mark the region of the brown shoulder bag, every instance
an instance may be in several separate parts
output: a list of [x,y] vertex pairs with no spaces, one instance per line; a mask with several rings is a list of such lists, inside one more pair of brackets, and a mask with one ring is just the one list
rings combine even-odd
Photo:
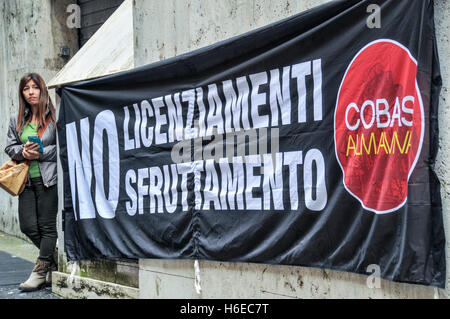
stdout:
[[[25,187],[27,181],[30,161],[28,160],[23,163],[17,163],[13,160],[8,160],[0,169],[0,187],[2,188],[10,194],[14,196],[21,194]],[[41,138],[51,119],[51,116],[49,115],[46,121],[44,126],[40,128],[37,135]]]

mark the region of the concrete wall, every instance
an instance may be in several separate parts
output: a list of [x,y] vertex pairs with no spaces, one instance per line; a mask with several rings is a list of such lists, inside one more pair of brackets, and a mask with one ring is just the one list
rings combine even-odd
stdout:
[[135,67],[176,56],[214,43],[266,25],[329,1],[330,0],[279,0],[275,1],[265,0],[233,0],[223,1],[215,0],[211,1],[205,0],[169,0],[165,1],[135,0],[134,21],[135,37]]
[[216,262],[212,261],[199,261],[200,284],[201,290],[200,295],[196,292],[194,284],[195,280],[194,261],[180,260],[167,260],[141,259],[139,275],[140,289],[140,298],[151,299],[157,298],[180,299],[188,298],[197,299],[241,299],[258,299],[299,298],[303,299],[316,298],[330,298],[334,299],[347,298],[357,299],[374,298],[440,298],[445,297],[444,291],[429,287],[396,283],[381,279],[379,288],[368,288],[367,284],[368,276],[332,270],[307,267],[291,266],[280,266],[264,264]]
[[[78,49],[76,29],[69,29],[66,25],[66,8],[73,0],[44,0],[38,1],[28,0],[0,1],[0,132],[4,132],[0,141],[0,159],[1,163],[5,162],[9,157],[3,152],[6,141],[5,137],[8,127],[10,115],[18,110],[18,83],[23,74],[29,72],[36,72],[42,75],[45,81],[49,81],[65,64],[66,60],[58,55],[61,46],[69,46],[72,56]],[[17,209],[17,198],[12,196],[1,190],[0,195],[0,230],[25,239],[19,228]],[[52,99],[55,103],[54,91]]]
[[[422,298],[447,297],[448,290],[418,285],[402,284],[382,280],[380,289],[369,289],[366,283],[367,276],[343,272],[311,268],[284,266],[200,261],[201,294],[197,294],[194,287],[194,261],[140,259],[139,267],[139,278],[140,298]],[[277,1],[263,0],[234,0],[230,1],[210,0],[177,0],[167,1],[135,0],[134,17],[135,41],[134,45],[135,67],[178,55],[225,39],[274,22],[326,2],[328,0],[308,0],[304,1],[284,0]],[[439,116],[441,137],[437,169],[442,185],[443,211],[447,235],[450,223],[450,134],[446,128],[450,126],[450,98],[449,94],[450,58],[450,3],[445,0],[435,0],[436,25],[442,72],[444,84],[441,95]]]
[[436,169],[441,185],[441,195],[443,208],[444,224],[446,236],[447,247],[446,251],[447,261],[447,272],[446,293],[450,295],[450,201],[450,132],[447,127],[450,127],[450,2],[445,0],[435,0],[435,19],[437,42],[440,59],[440,64],[443,83],[439,103],[439,149],[436,161]]

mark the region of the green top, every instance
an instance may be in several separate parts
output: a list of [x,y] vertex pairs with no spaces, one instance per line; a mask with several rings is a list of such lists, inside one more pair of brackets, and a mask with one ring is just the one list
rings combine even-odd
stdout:
[[[28,140],[28,136],[37,136],[37,125],[32,123],[29,123],[29,124],[25,126],[22,133],[20,137],[22,142],[25,144]],[[37,160],[34,160],[30,162],[30,166],[29,171],[30,178],[40,177],[41,176],[39,166]]]

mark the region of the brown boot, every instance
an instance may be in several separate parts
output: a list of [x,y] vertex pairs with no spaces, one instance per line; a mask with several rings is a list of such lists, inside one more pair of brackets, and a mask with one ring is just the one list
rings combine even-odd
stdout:
[[47,272],[45,280],[45,286],[47,287],[51,287],[52,285],[52,271],[51,269]]
[[49,270],[47,273],[45,281],[45,286],[50,287],[51,287],[52,283],[52,272],[58,270],[58,248],[56,247],[55,251],[54,251],[52,260],[50,264]]
[[50,262],[43,261],[39,259],[37,259],[35,266],[30,275],[28,279],[28,280],[23,283],[21,283],[19,287],[21,291],[28,292],[38,290],[44,287],[45,285],[47,272],[49,271],[50,266]]
[[54,253],[53,252],[53,257],[51,267],[52,267],[52,271],[57,271],[58,269],[58,249],[56,246]]

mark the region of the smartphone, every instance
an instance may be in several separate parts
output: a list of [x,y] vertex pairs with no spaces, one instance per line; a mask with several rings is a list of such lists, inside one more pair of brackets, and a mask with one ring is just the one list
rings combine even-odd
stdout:
[[43,153],[43,145],[41,139],[40,140],[39,136],[29,136],[28,139],[30,142],[38,144],[39,146],[38,152]]

